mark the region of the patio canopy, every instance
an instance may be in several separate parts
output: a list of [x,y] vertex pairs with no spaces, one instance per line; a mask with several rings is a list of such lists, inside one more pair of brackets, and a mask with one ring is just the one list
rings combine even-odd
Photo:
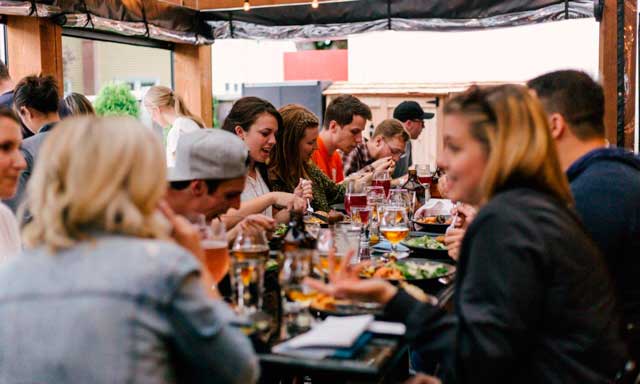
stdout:
[[[504,27],[564,19],[594,17],[594,3],[590,0],[566,1],[538,0],[523,1],[519,0],[479,0],[475,1],[457,0],[340,0],[320,2],[318,8],[310,7],[310,1],[300,1],[296,4],[285,4],[277,6],[252,6],[250,11],[234,8],[221,10],[218,5],[209,9],[201,4],[201,10],[213,29],[213,38],[286,39],[309,39],[314,40],[344,37],[355,33],[386,30],[405,31],[444,30],[463,30],[496,27]],[[216,2],[209,1],[213,7]]]
[[[20,1],[0,0],[0,14],[53,17],[56,22],[66,28],[103,31],[128,36],[148,38],[156,40],[193,44],[211,44],[214,38],[285,39],[309,39],[314,40],[345,37],[355,33],[386,30],[407,31],[472,29],[511,26],[563,19],[593,17],[593,0],[556,1],[548,0],[475,0],[319,0],[319,9],[312,8],[310,0],[300,0],[296,3],[287,1],[275,6],[260,6],[269,2],[254,0],[254,5],[249,12],[237,7],[243,4],[243,0],[198,0],[199,10],[177,5],[172,1],[142,0],[42,0]],[[221,10],[226,4],[232,7]]]

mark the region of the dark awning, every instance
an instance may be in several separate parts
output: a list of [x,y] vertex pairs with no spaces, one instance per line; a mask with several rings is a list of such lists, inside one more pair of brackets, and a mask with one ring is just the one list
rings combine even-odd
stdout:
[[139,37],[179,43],[200,44],[209,44],[213,42],[211,27],[203,19],[200,11],[155,0],[54,0],[14,1],[0,0],[0,14],[21,15],[43,17],[52,17],[65,28],[72,28],[90,30],[95,30],[133,37]]
[[510,0],[504,1],[488,0],[344,0],[333,2],[322,2],[317,10],[312,8],[309,1],[303,1],[299,4],[259,8],[255,7],[247,12],[240,9],[232,10],[201,10],[212,27],[214,38],[287,39],[321,39],[345,37],[355,33],[386,30],[405,31],[438,30],[464,30],[484,28],[512,26],[564,19],[593,17],[593,0],[562,1],[542,0]]

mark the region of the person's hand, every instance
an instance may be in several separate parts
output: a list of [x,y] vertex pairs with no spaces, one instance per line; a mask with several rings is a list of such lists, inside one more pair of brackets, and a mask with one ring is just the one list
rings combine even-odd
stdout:
[[287,207],[292,206],[303,210],[306,205],[306,201],[292,193],[280,192],[270,192],[273,196],[273,204],[278,205],[283,207]]
[[386,304],[394,297],[397,292],[397,288],[385,281],[380,279],[359,279],[359,273],[366,264],[354,265],[350,264],[355,251],[350,251],[342,259],[338,268],[335,268],[335,251],[330,251],[328,257],[329,284],[310,278],[305,278],[305,284],[318,291],[339,299],[353,299]]
[[458,228],[449,228],[445,234],[444,242],[447,247],[448,253],[451,258],[457,261],[459,257],[461,245],[466,231],[466,229]]
[[452,215],[457,216],[457,218],[454,223],[454,228],[461,228],[466,229],[473,220],[477,213],[477,209],[471,205],[462,203],[455,205],[451,212]]
[[204,252],[201,246],[201,236],[199,230],[186,219],[182,216],[178,215],[174,212],[166,201],[161,201],[158,205],[160,212],[167,218],[173,229],[172,236],[176,243],[177,243],[188,250],[200,260],[204,260]]
[[161,201],[158,205],[159,210],[168,220],[173,227],[172,236],[175,242],[188,250],[198,259],[201,264],[201,281],[208,295],[216,299],[220,298],[219,292],[211,287],[216,287],[216,283],[206,267],[203,263],[205,258],[204,251],[201,245],[201,236],[200,231],[185,218],[175,213],[166,201]]
[[370,168],[371,166],[373,170],[373,172],[384,171],[388,171],[392,174],[394,167],[395,169],[395,160],[394,162],[392,158],[393,157],[389,156],[377,160],[370,164]]
[[275,220],[269,217],[262,214],[252,214],[243,219],[239,224],[241,228],[246,229],[252,227],[257,229],[261,229],[267,231],[271,231],[275,230],[276,225]]
[[416,374],[416,375],[408,379],[404,384],[442,384],[441,380],[436,377],[428,375],[422,374]]
[[295,189],[293,193],[296,196],[306,200],[306,199],[313,200],[312,182],[311,181],[306,179],[300,178],[299,184],[298,185]]

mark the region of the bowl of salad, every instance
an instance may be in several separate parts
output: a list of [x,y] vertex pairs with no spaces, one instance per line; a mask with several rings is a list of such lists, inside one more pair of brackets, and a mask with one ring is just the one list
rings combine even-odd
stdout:
[[436,233],[420,232],[411,232],[407,238],[400,243],[409,248],[412,252],[413,257],[427,258],[439,260],[449,260],[447,252],[447,248],[444,242],[444,235]]

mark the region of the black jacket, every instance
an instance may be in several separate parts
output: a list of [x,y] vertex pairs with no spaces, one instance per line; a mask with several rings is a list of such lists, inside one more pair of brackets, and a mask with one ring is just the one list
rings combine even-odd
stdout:
[[443,375],[446,383],[606,383],[624,364],[626,352],[618,335],[611,283],[601,255],[585,233],[575,214],[549,195],[526,188],[513,188],[500,193],[484,206],[468,229],[461,248],[454,299],[455,314],[446,316],[432,306],[417,303],[402,290],[387,306],[386,312],[396,318],[405,318],[408,326],[408,337],[412,339],[416,348],[427,354],[426,358],[436,358],[440,353],[445,369]]

